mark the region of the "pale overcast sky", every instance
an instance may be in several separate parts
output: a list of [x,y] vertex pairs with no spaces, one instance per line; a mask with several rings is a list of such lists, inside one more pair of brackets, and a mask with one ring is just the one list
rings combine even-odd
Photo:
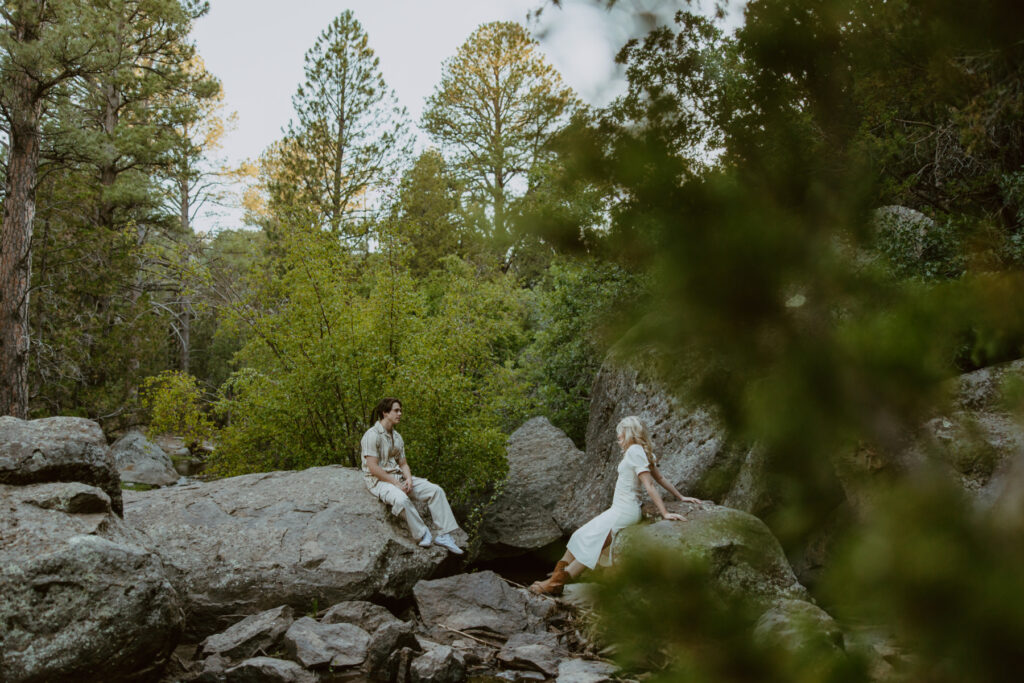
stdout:
[[[350,8],[368,34],[370,44],[378,56],[384,77],[408,112],[415,128],[427,97],[440,79],[443,60],[451,57],[476,27],[492,20],[511,20],[526,24],[527,13],[540,7],[542,0],[351,0],[345,2],[314,0],[210,0],[211,12],[197,21],[192,35],[208,70],[223,82],[227,112],[238,112],[237,128],[225,138],[223,153],[231,164],[256,157],[281,134],[292,114],[291,98],[302,79],[305,53],[333,18]],[[541,49],[567,82],[588,104],[603,105],[620,92],[623,84],[612,59],[629,32],[622,24],[627,18],[616,19],[618,35],[608,36],[609,18],[594,0],[566,0],[561,10],[548,6],[542,18],[547,29],[541,40]],[[206,222],[219,222],[221,227],[237,227],[239,212],[228,210],[219,221],[209,216]],[[664,7],[668,4],[660,0],[634,0]],[[420,134],[421,145],[428,141]]]

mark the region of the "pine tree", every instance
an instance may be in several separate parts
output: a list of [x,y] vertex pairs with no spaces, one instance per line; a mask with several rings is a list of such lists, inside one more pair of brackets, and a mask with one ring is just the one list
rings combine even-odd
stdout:
[[380,71],[378,59],[369,45],[368,36],[351,11],[344,11],[323,31],[305,57],[305,80],[293,98],[295,117],[289,124],[284,141],[275,147],[274,168],[267,179],[270,212],[279,220],[316,226],[350,237],[358,237],[361,231],[356,224],[374,202],[373,192],[392,180],[398,160],[408,151],[409,141],[404,111],[386,84]]
[[562,81],[555,69],[545,62],[536,43],[521,25],[513,22],[492,22],[479,27],[444,65],[442,80],[428,100],[421,125],[442,148],[465,179],[471,199],[487,207],[494,227],[489,231],[496,249],[508,262],[512,239],[510,233],[510,201],[524,191],[529,171],[544,155],[545,146],[578,104],[575,95]]
[[108,71],[115,56],[109,31],[110,17],[104,9],[71,0],[13,0],[3,4],[0,15],[0,105],[8,146],[0,246],[0,412],[24,418],[28,410],[29,302],[33,231],[36,209],[36,189],[43,119],[53,91],[71,80]]
[[36,229],[41,231],[32,244],[38,267],[31,273],[33,334],[28,378],[33,412],[80,411],[96,417],[120,411],[142,375],[159,370],[167,351],[151,339],[162,336],[167,316],[152,307],[153,265],[145,253],[154,239],[175,230],[174,216],[164,209],[160,180],[180,135],[175,124],[217,91],[217,83],[206,74],[187,71],[195,52],[187,40],[192,21],[205,10],[205,4],[175,0],[121,0],[103,3],[103,13],[94,15],[107,59],[89,71],[79,71],[47,92],[41,130]]

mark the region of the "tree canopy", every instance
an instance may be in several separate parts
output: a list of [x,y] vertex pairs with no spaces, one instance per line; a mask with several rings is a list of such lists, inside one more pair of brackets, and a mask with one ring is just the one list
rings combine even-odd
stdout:
[[427,101],[421,125],[449,156],[453,164],[465,180],[470,198],[488,209],[489,229],[485,230],[501,256],[514,244],[511,229],[512,200],[526,191],[531,169],[547,156],[547,143],[580,102],[540,53],[537,43],[519,23],[493,22],[478,27],[453,57],[445,62],[441,81]]

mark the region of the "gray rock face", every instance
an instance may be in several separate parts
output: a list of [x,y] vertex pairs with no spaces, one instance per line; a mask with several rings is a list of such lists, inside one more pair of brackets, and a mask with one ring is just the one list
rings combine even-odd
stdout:
[[866,449],[839,455],[836,459],[836,470],[847,498],[856,513],[874,505],[875,478],[896,472],[908,472],[924,466],[938,466],[946,470],[952,479],[958,483],[979,509],[991,509],[1002,494],[1016,462],[1024,451],[1024,429],[1002,404],[1003,383],[1012,378],[1024,379],[1024,359],[967,373],[952,381],[949,388],[955,398],[947,414],[937,416],[925,423],[917,434],[906,435],[906,446],[898,454],[882,455]]
[[141,431],[133,430],[125,434],[111,445],[110,450],[122,481],[157,486],[168,486],[177,483],[179,476],[170,459],[164,451],[147,439]]
[[514,668],[532,669],[552,677],[557,675],[559,671],[559,665],[562,658],[557,637],[551,633],[518,633],[511,636],[497,656],[499,660]]
[[392,622],[386,622],[381,625],[371,634],[363,669],[372,679],[389,681],[396,679],[399,667],[404,671],[408,666],[411,656],[404,664],[397,658],[392,657],[397,652],[406,649],[411,652],[420,650],[418,642],[414,634],[413,624],[409,622],[403,622],[397,619]]
[[615,679],[616,668],[612,665],[605,662],[573,659],[560,662],[556,683],[609,683]]
[[169,456],[185,457],[191,454],[182,437],[166,434],[157,435],[153,440],[154,444]]
[[58,482],[20,486],[0,486],[0,611],[0,678],[8,682],[56,680],[93,681],[124,681],[145,678],[161,668],[176,645],[184,623],[179,598],[167,578],[160,560],[143,546],[145,539],[112,513],[109,495],[100,489],[83,484]]
[[877,232],[888,236],[908,245],[915,257],[921,258],[926,247],[929,233],[934,230],[935,224],[934,220],[922,213],[910,208],[897,205],[890,205],[876,209],[873,214],[872,219],[873,226]]
[[225,683],[316,683],[318,677],[311,672],[305,670],[294,662],[267,657],[258,657],[248,659],[229,669],[225,673]]
[[802,600],[781,600],[762,614],[755,625],[753,636],[755,640],[767,646],[782,647],[797,654],[810,648],[815,653],[832,651],[838,653],[844,651],[844,637],[842,631],[832,617],[818,606]]
[[552,601],[532,595],[528,591],[510,586],[494,572],[485,571],[426,581],[421,581],[414,586],[413,593],[424,624],[462,631],[482,630],[506,636],[521,632],[535,632],[543,630],[545,617],[555,608]]
[[[713,416],[704,409],[684,407],[658,383],[647,378],[638,369],[622,366],[611,355],[595,377],[586,441],[587,460],[579,466],[588,474],[574,488],[571,498],[561,506],[566,518],[559,521],[564,528],[576,528],[610,505],[617,473],[616,468],[623,455],[616,439],[616,426],[623,417],[636,414],[646,423],[652,436],[661,471],[683,494],[708,499],[722,500],[731,489],[742,464],[750,454],[751,448],[728,437]],[[756,499],[756,494],[748,494],[749,498]]]
[[240,615],[251,614],[285,604],[304,612],[315,602],[323,604],[366,598],[378,593],[395,597],[407,595],[415,582],[426,576],[444,559],[446,552],[438,547],[419,549],[402,522],[396,519],[365,489],[360,471],[331,465],[302,471],[246,475],[207,483],[142,492],[127,492],[126,521],[148,534],[187,605],[189,633],[200,638],[228,627]]
[[587,473],[588,456],[577,448],[569,437],[543,417],[535,417],[526,422],[510,436],[506,447],[509,465],[509,475],[501,495],[489,509],[481,529],[482,540],[493,548],[492,552],[498,555],[540,548],[560,538],[574,529],[565,527],[559,522],[575,518],[566,508],[566,494],[572,490],[574,483]]
[[612,546],[613,556],[644,552],[644,547],[654,547],[680,551],[705,559],[717,584],[715,588],[724,594],[748,599],[766,609],[780,599],[810,600],[807,591],[798,581],[777,540],[760,519],[749,514],[728,508],[715,506],[685,507],[674,503],[668,505],[668,509],[686,513],[687,522],[660,521],[653,524],[642,524],[629,527],[618,534]]
[[762,449],[755,446],[749,450],[743,460],[738,473],[728,493],[720,502],[725,506],[760,516],[772,509],[775,502],[770,489],[765,480],[765,455]]
[[338,623],[348,623],[358,626],[371,634],[384,624],[393,623],[404,623],[387,609],[374,603],[366,601],[345,601],[332,606],[323,616],[320,621],[327,624]]
[[78,482],[93,485],[103,490],[110,498],[113,511],[122,515],[122,501],[119,476],[102,431],[97,423],[83,418],[71,417],[53,417],[28,421],[4,415],[0,420],[0,484],[19,485],[52,482]]
[[76,482],[58,483],[24,487],[18,494],[22,502],[47,510],[82,515],[98,514],[103,515],[112,511],[112,504],[109,496],[102,490],[90,485]]
[[370,635],[358,627],[348,624],[323,624],[309,617],[302,617],[293,623],[284,636],[284,642],[289,655],[307,669],[328,666],[338,668],[351,667],[361,665],[366,658]]
[[460,653],[449,646],[442,645],[431,649],[412,661],[409,670],[410,678],[413,683],[459,683],[465,679],[465,662]]
[[1004,481],[1017,460],[1024,456],[1024,427],[1003,402],[1004,383],[1008,381],[1024,381],[1024,359],[977,370],[960,376],[956,381],[956,402],[951,415],[934,419],[926,425],[927,439],[937,446],[935,450],[943,460],[949,463],[962,486],[974,499],[979,507],[985,509],[991,508],[1004,489]]
[[277,608],[249,616],[221,633],[210,636],[202,642],[199,649],[201,658],[216,655],[235,660],[247,659],[254,656],[259,652],[269,652],[278,642],[294,621],[294,612],[290,606],[282,606]]

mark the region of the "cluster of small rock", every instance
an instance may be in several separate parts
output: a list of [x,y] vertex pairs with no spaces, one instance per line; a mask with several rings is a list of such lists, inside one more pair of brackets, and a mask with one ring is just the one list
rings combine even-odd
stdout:
[[163,680],[202,683],[231,683],[250,681],[292,683],[369,680],[420,683],[456,683],[478,675],[511,682],[555,679],[563,683],[599,683],[612,680],[616,669],[606,662],[572,656],[572,643],[550,631],[565,623],[564,605],[511,586],[491,571],[417,582],[414,591],[418,615],[410,609],[404,621],[384,607],[368,601],[344,601],[315,616],[299,616],[287,605],[246,617],[224,631],[207,637],[194,650],[194,658],[189,658],[190,645],[180,649]]

